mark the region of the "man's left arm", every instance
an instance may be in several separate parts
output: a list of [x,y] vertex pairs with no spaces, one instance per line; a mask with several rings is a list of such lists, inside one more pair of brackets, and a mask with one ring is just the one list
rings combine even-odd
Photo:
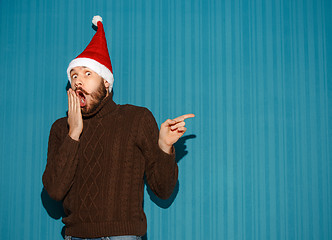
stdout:
[[139,136],[139,145],[146,160],[145,169],[145,174],[147,182],[153,192],[159,197],[166,200],[172,193],[178,178],[178,167],[175,158],[175,151],[173,145],[185,132],[184,119],[189,117],[193,117],[193,115],[181,117],[171,120],[169,119],[162,124],[160,131],[156,122],[151,112],[147,110],[140,122]]

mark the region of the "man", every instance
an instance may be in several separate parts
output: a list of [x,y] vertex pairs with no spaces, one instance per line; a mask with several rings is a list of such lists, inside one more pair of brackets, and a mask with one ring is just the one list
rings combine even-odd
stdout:
[[144,191],[144,177],[154,193],[161,198],[165,199],[170,196],[177,181],[178,173],[178,167],[175,161],[175,154],[173,145],[186,131],[184,119],[195,116],[191,113],[174,119],[165,121],[161,126],[160,131],[151,112],[146,108],[129,105],[116,105],[112,99],[113,73],[101,17],[97,16],[92,21],[99,28],[87,47],[76,59],[70,62],[67,72],[71,87],[68,91],[68,117],[59,119],[53,124],[50,132],[47,163],[43,178],[43,185],[51,197],[58,201],[62,200],[66,216],[63,220],[66,226],[66,239],[84,239],[88,238],[111,239],[138,239],[146,233],[147,221],[142,207]]

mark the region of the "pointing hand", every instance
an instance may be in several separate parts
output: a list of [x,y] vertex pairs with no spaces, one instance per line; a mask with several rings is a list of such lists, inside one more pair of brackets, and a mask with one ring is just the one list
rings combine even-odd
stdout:
[[171,119],[166,120],[165,122],[161,124],[159,135],[159,139],[158,143],[160,148],[167,153],[171,152],[172,145],[177,142],[179,138],[183,136],[187,129],[185,126],[185,119],[195,117],[195,115],[193,114],[186,114],[176,118],[171,120]]

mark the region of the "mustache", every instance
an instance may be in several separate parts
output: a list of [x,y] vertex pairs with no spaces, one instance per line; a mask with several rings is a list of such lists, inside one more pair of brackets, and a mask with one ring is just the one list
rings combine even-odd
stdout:
[[75,90],[75,92],[80,91],[85,95],[89,95],[89,93],[85,91],[85,90],[80,87],[77,87]]

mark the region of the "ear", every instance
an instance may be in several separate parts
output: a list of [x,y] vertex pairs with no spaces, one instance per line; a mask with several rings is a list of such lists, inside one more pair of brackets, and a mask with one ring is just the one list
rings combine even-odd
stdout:
[[110,83],[104,79],[103,78],[105,88],[108,90],[110,86]]

